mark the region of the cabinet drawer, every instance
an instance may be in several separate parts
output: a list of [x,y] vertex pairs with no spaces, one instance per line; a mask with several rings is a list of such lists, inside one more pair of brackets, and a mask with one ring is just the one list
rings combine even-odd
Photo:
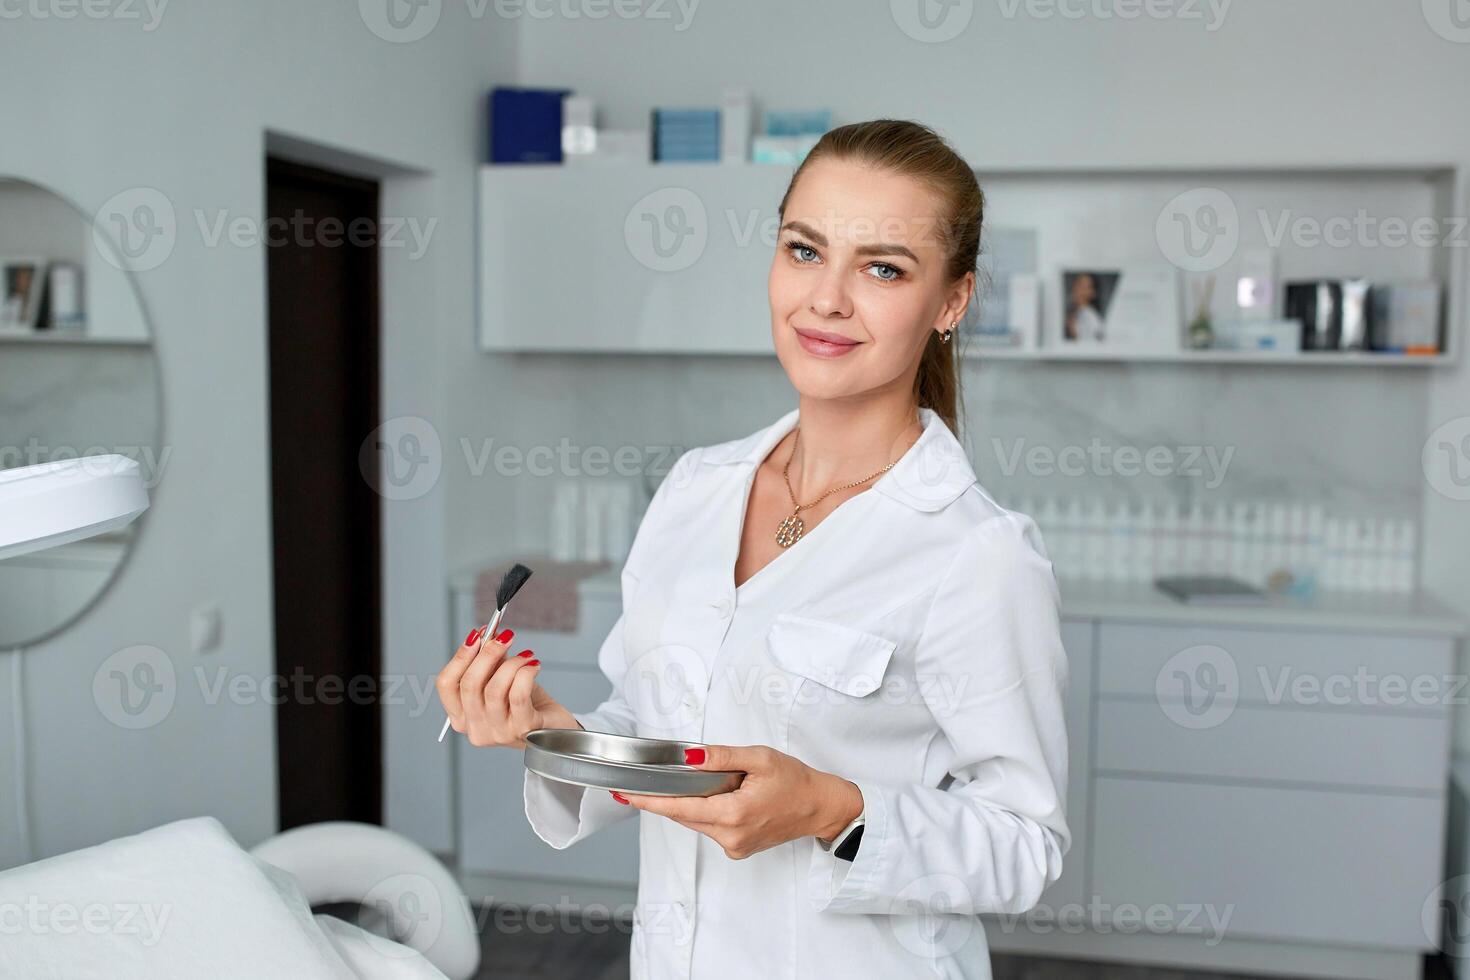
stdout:
[[[459,743],[461,862],[466,871],[493,874],[559,878],[627,885],[636,884],[638,867],[638,816],[633,816],[563,850],[554,849],[535,835],[525,814],[523,752],[505,748],[474,748],[461,735]],[[594,709],[611,691],[605,677],[583,670],[555,667],[548,663],[543,667],[540,683],[572,712]]]
[[1212,937],[1208,914],[1185,926],[1181,919],[1202,905],[1219,920],[1229,915],[1223,934],[1230,936],[1426,950],[1432,946],[1420,921],[1422,907],[1440,879],[1444,805],[1443,797],[1393,796],[1101,778],[1094,783],[1093,887],[1099,901],[1109,906],[1162,907],[1173,914],[1176,932]]
[[1304,707],[1388,707],[1443,711],[1451,696],[1464,696],[1449,678],[1453,661],[1453,643],[1450,639],[1385,635],[1184,626],[1164,626],[1103,622],[1099,628],[1099,693],[1188,698],[1215,691],[1226,700]]
[[1097,705],[1096,768],[1200,777],[1274,780],[1400,790],[1445,791],[1452,728],[1449,716],[1420,713],[1374,714],[1344,711],[1284,710],[1253,704],[1237,704],[1212,727],[1196,729],[1176,724],[1155,701],[1101,699]]

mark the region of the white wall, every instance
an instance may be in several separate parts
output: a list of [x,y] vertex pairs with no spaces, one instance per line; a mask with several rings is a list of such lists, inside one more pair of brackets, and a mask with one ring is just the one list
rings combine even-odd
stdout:
[[[0,26],[0,64],[10,84],[0,102],[0,172],[46,184],[91,211],[126,188],[153,187],[167,196],[179,216],[177,244],[165,262],[137,277],[156,332],[166,408],[165,439],[173,453],[136,554],[105,601],[69,632],[25,656],[29,717],[32,807],[38,855],[58,853],[187,815],[212,812],[247,846],[272,833],[276,821],[273,708],[263,701],[208,704],[187,646],[189,613],[196,605],[219,602],[225,617],[224,647],[198,664],[262,682],[273,670],[264,253],[257,248],[205,244],[193,212],[261,217],[266,130],[286,133],[420,172],[385,184],[384,214],[439,220],[427,253],[415,263],[385,253],[385,411],[444,421],[445,362],[468,358],[472,321],[473,169],[483,152],[483,91],[514,74],[513,27],[449,2],[433,32],[415,43],[390,43],[368,29],[355,4],[254,0],[249,3],[169,3],[155,28],[139,20],[10,16]],[[388,671],[437,665],[448,645],[444,619],[442,491],[442,485],[411,503],[389,503],[388,559],[411,583],[388,614]],[[126,731],[108,722],[93,700],[92,676],[111,653],[136,644],[156,645],[170,657],[179,675],[175,705],[164,721],[144,731]],[[440,751],[422,767],[396,749],[410,740],[390,717],[389,819],[433,844],[448,841],[447,811],[420,819],[417,795],[446,792],[448,756]],[[0,868],[18,859],[9,735],[0,765]],[[426,753],[438,724],[432,714],[417,721]],[[9,732],[10,674],[0,677],[0,700]]]

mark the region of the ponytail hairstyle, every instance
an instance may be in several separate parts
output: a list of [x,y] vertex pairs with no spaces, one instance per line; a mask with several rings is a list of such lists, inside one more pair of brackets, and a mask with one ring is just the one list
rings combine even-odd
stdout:
[[[797,168],[779,205],[781,222],[795,183],[810,163],[826,158],[855,162],[922,181],[937,194],[941,202],[937,231],[941,244],[948,249],[947,276],[950,283],[977,269],[985,199],[974,172],[940,135],[920,123],[905,120],[879,119],[837,127],[824,134]],[[923,352],[915,381],[916,404],[934,410],[957,436],[961,408],[958,328],[950,344],[944,344],[939,334],[932,331]]]

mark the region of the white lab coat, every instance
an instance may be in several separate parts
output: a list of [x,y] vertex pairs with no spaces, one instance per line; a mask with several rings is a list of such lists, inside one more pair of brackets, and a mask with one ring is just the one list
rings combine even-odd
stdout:
[[1071,839],[1064,813],[1067,760],[1063,705],[1068,668],[1060,637],[1058,589],[1036,525],[1027,515],[1002,509],[979,484],[960,444],[935,412],[921,409],[924,434],[887,473],[842,504],[737,590],[733,577],[748,496],[758,464],[797,422],[796,410],[743,439],[692,450],[681,456],[647,508],[622,574],[624,612],[599,651],[599,665],[614,687],[606,702],[575,717],[589,730],[725,744],[767,744],[859,786],[867,825],[854,862],[840,861],[805,837],[733,862],[709,839],[667,818],[619,804],[604,790],[585,790],[526,773],[526,815],[538,836],[561,849],[615,822],[640,815],[640,876],[630,963],[635,980],[912,976],[990,978],[989,953],[978,913],[1024,913],[1058,875]]

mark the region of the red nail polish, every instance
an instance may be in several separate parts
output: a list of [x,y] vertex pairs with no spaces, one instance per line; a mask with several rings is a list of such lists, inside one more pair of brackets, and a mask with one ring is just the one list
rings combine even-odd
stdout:
[[527,666],[537,666],[542,662],[538,659],[533,659],[528,662]]
[[465,640],[464,645],[469,646],[473,645],[478,639],[480,632],[480,628],[475,628],[470,631]]
[[706,756],[706,751],[702,748],[687,748],[685,751],[685,763],[689,765],[698,765],[704,763]]
[[630,801],[616,791],[610,791],[610,792],[614,799],[623,804],[630,805]]
[[499,643],[506,644],[512,639],[514,635],[513,631],[509,629],[505,629],[500,634],[495,637],[495,641]]
[[521,652],[516,655],[517,657],[528,658],[532,656],[533,652],[529,649]]

